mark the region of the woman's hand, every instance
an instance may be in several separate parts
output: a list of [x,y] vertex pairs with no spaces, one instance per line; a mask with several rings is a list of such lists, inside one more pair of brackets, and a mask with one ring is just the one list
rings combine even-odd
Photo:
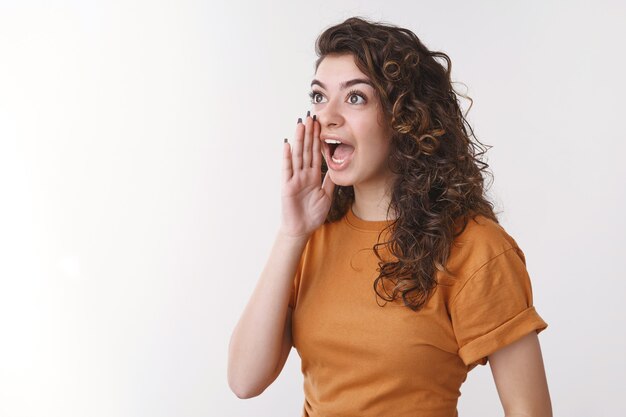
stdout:
[[307,115],[304,123],[298,123],[296,128],[294,145],[292,149],[287,141],[283,144],[282,195],[282,223],[279,232],[291,237],[307,237],[318,227],[323,224],[330,209],[335,184],[331,180],[329,175],[325,175],[323,185],[321,178],[321,162],[320,123]]

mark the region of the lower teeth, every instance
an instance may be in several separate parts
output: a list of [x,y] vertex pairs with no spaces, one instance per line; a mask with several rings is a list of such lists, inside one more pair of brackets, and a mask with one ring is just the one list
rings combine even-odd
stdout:
[[343,163],[345,159],[338,160],[331,156],[332,161],[338,164],[339,164]]

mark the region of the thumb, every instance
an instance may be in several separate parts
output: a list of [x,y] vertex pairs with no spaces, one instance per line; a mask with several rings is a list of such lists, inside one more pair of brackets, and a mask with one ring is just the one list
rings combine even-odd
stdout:
[[335,186],[335,184],[330,177],[329,172],[326,172],[326,173],[323,180],[322,187],[323,191],[332,199]]

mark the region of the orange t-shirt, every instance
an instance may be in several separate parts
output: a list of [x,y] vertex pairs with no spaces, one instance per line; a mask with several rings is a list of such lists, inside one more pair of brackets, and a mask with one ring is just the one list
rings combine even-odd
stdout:
[[401,300],[386,303],[374,293],[373,283],[378,274],[378,259],[372,250],[380,231],[391,221],[364,221],[349,210],[341,220],[321,225],[310,237],[301,257],[289,303],[293,310],[292,332],[294,346],[301,358],[305,395],[303,417],[410,417],[456,417],[460,388],[470,370],[479,364],[485,365],[489,354],[533,331],[538,333],[548,327],[533,307],[531,286],[523,252],[499,224],[482,216],[470,221],[462,234],[455,239],[447,265],[456,278],[437,272],[438,287],[421,311],[416,312],[403,305]]

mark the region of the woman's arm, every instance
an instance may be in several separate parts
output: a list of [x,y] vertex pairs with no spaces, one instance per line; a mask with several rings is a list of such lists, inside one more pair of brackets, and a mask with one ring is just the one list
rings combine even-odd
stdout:
[[291,344],[291,332],[286,332],[286,326],[291,324],[288,302],[298,262],[306,244],[306,238],[295,238],[287,237],[279,233],[276,238],[270,256],[253,293],[243,313],[232,334],[229,345],[228,366],[228,382],[231,389],[239,398],[249,398],[259,395],[277,378],[276,368],[282,369],[288,353],[287,344]]
[[329,211],[335,185],[327,174],[321,180],[321,158],[320,122],[308,112],[305,124],[298,118],[293,150],[286,138],[283,145],[283,157],[281,198],[282,204],[281,225],[275,239],[269,258],[252,295],[231,335],[228,351],[228,382],[232,391],[240,398],[249,398],[259,395],[274,381],[282,369],[292,347],[291,323],[292,315],[289,300],[299,262],[309,239],[317,228],[323,224]]
[[488,358],[496,386],[506,417],[552,417],[552,409],[540,346],[536,331],[532,331],[517,341],[500,349],[492,354]]

